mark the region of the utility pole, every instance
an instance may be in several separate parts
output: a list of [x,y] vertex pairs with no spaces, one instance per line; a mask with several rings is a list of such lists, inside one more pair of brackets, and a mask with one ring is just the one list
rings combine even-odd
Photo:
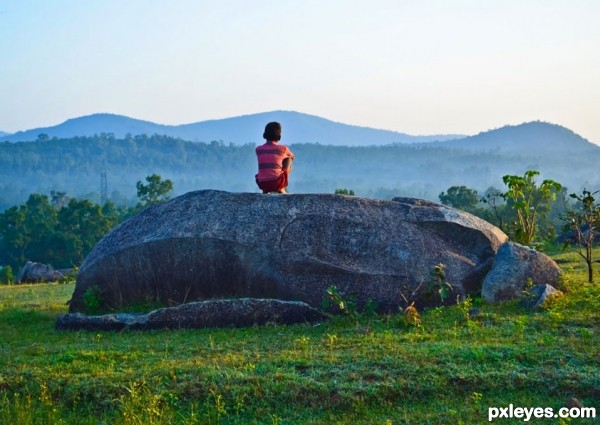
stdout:
[[101,187],[100,202],[101,206],[104,206],[107,201],[107,173],[105,168],[101,172]]

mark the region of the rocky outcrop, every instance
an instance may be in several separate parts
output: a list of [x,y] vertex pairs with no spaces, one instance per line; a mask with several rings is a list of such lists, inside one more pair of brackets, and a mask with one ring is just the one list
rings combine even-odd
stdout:
[[306,304],[301,302],[291,302],[269,299],[232,299],[228,300],[214,300],[184,304],[177,307],[158,309],[146,314],[125,313],[90,316],[79,313],[71,313],[59,316],[56,325],[56,330],[82,330],[105,331],[129,329],[134,330],[222,327],[242,327],[269,324],[290,324],[312,322],[317,322],[326,318],[322,313]]
[[95,294],[105,309],[118,310],[128,305],[150,300],[167,305],[207,299],[245,297],[303,301],[312,306],[319,307],[328,287],[335,286],[341,295],[355,294],[359,306],[371,300],[379,305],[380,310],[396,312],[406,297],[411,297],[418,303],[439,303],[439,299],[425,297],[432,272],[437,263],[446,264],[446,280],[453,285],[452,301],[459,295],[478,291],[498,248],[508,239],[498,228],[469,214],[444,206],[420,200],[404,198],[386,201],[326,194],[268,195],[207,190],[188,193],[168,202],[148,207],[119,226],[102,239],[88,256],[79,271],[76,288],[70,304],[71,312],[86,312],[85,294]]
[[484,280],[482,286],[482,297],[489,302],[495,302],[523,297],[529,278],[535,284],[547,284],[553,286],[557,286],[561,271],[557,264],[547,255],[516,243],[508,242],[500,247],[496,256],[493,267]]
[[554,298],[559,297],[563,295],[563,293],[552,286],[547,284],[540,284],[536,285],[527,292],[527,297],[522,302],[523,306],[533,309],[538,309],[543,308],[546,302]]
[[30,283],[53,282],[59,281],[64,277],[62,273],[45,264],[35,262],[27,261],[20,272],[17,278],[17,283]]

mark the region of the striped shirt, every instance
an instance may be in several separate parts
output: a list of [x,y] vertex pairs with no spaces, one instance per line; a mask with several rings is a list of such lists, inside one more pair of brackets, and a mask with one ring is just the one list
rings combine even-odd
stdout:
[[276,180],[281,174],[284,159],[288,158],[295,159],[293,154],[285,145],[279,145],[277,141],[270,141],[256,148],[256,152],[258,161],[258,173],[255,178],[259,181]]

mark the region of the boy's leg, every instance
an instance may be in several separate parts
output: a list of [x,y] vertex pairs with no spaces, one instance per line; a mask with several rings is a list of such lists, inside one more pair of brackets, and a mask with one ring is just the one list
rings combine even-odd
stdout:
[[285,190],[288,184],[287,174],[284,170],[277,179],[268,181],[257,181],[257,185],[265,194],[273,192],[274,193],[287,193]]
[[286,189],[288,185],[288,172],[284,169],[278,180],[279,185],[278,189],[278,193],[287,193]]
[[284,176],[284,180],[282,188],[277,192],[282,193],[287,193],[288,179],[288,177],[292,169],[292,165],[293,161],[292,158],[286,158],[285,160],[284,158],[282,165],[282,169],[283,171],[282,176]]

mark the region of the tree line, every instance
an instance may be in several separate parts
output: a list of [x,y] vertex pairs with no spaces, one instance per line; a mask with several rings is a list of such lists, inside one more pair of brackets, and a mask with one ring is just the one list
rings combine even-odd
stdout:
[[[109,200],[103,206],[88,199],[71,198],[64,192],[51,191],[50,196],[36,193],[30,195],[24,204],[11,207],[0,213],[0,283],[14,279],[13,270],[17,270],[29,260],[50,264],[57,269],[78,267],[99,240],[114,227],[146,206],[167,200],[174,187],[173,182],[155,173],[136,183],[138,203],[134,206],[118,205]],[[506,187],[502,190],[490,186],[482,195],[476,190],[463,185],[454,185],[439,194],[439,202],[473,214],[497,226],[510,236],[511,240],[540,249],[557,245],[557,235],[570,229],[571,236],[562,242],[569,242],[576,246],[580,255],[588,264],[589,280],[593,281],[593,249],[594,239],[600,226],[600,205],[596,198],[600,191],[591,192],[585,189],[580,193],[571,193],[557,181],[546,179],[539,183],[536,179],[540,173],[534,170],[528,170],[522,175],[505,175],[502,179]],[[356,195],[353,189],[337,188],[334,193],[351,196]]]
[[[23,143],[0,143],[0,211],[26,201],[30,193],[49,193],[53,190],[66,192],[75,197],[100,202],[100,176],[105,169],[107,176],[109,198],[117,204],[136,205],[135,182],[152,173],[169,176],[176,188],[176,194],[204,188],[241,192],[255,192],[256,161],[253,144],[238,146],[215,141],[209,143],[191,142],[160,135],[141,135],[116,138],[108,133],[89,137],[60,138]],[[337,187],[350,187],[361,196],[384,199],[400,196],[436,200],[441,190],[453,185],[465,185],[482,192],[488,187],[502,185],[501,176],[510,173],[520,173],[531,168],[537,170],[576,190],[600,186],[600,177],[594,172],[600,159],[600,148],[588,149],[583,153],[574,147],[569,157],[579,158],[576,167],[561,154],[532,149],[487,151],[452,148],[442,144],[398,145],[357,147],[299,144],[290,146],[296,157],[289,188],[291,193],[332,193]]]
[[173,188],[172,181],[155,174],[146,177],[145,182],[138,181],[136,185],[139,202],[134,207],[118,206],[108,200],[103,206],[86,199],[71,198],[64,192],[51,192],[50,196],[42,194],[31,194],[24,204],[11,207],[0,214],[0,267],[0,280],[6,283],[14,278],[15,271],[24,265],[27,260],[49,264],[58,269],[78,267],[99,240],[115,226],[147,206],[167,200]]
[[[502,190],[491,187],[481,196],[476,190],[463,186],[452,186],[438,196],[442,204],[469,212],[495,225],[508,234],[513,241],[540,249],[562,242],[563,247],[574,244],[579,255],[586,263],[588,270],[588,281],[593,283],[593,245],[600,229],[600,204],[596,198],[600,192],[583,189],[581,193],[568,193],[568,189],[558,182],[548,178],[539,183],[535,179],[540,173],[534,170],[528,170],[522,175],[505,175],[502,179],[506,187]],[[556,237],[561,233],[567,237]],[[576,202],[569,202],[570,198]]]

